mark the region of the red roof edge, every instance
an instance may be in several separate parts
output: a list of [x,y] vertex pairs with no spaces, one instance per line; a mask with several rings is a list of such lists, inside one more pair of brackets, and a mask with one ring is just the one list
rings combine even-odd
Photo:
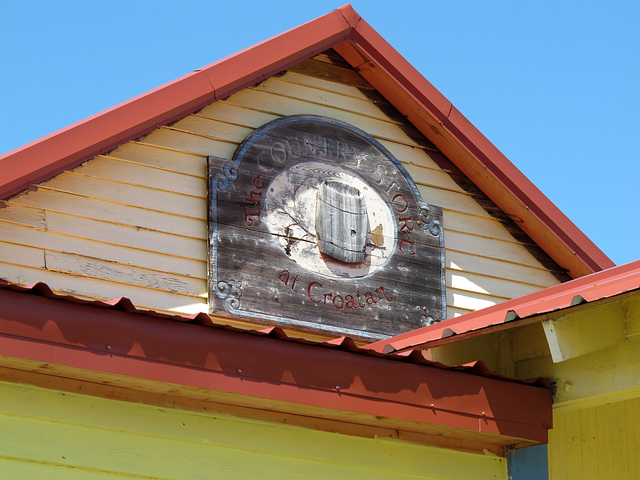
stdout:
[[575,255],[594,272],[616,266],[613,262],[572,222],[511,162],[453,106],[451,112],[445,124],[446,128],[476,157],[483,167],[495,177],[504,187]]
[[384,69],[389,76],[409,93],[419,105],[432,115],[448,133],[476,159],[482,168],[492,175],[502,186],[584,264],[593,272],[609,268],[616,265],[572,222],[519,170],[474,126],[419,72],[378,34],[369,24],[362,20],[357,23],[352,35],[358,46],[380,66]]
[[2,176],[0,187],[0,199],[5,198],[87,160],[182,117],[247,86],[254,84],[308,57],[325,50],[349,37],[351,26],[340,11],[336,10],[332,12],[216,62],[143,94],[0,156],[0,169]]
[[[0,199],[5,198],[130,140],[148,133],[159,126],[169,123],[248,86],[256,83],[304,59],[348,40],[353,41],[370,56],[400,89],[404,90],[452,136],[478,163],[479,168],[488,172],[496,185],[503,187],[514,201],[530,213],[563,247],[575,256],[582,267],[573,273],[575,277],[586,270],[596,271],[613,266],[613,262],[599,249],[503,155],[434,87],[347,4],[332,12],[244,50],[68,127],[0,156],[0,170],[3,174],[0,186]],[[540,229],[539,225],[531,225],[532,230]]]
[[435,342],[448,337],[454,342],[458,336],[493,326],[512,322],[514,326],[518,326],[518,320],[572,307],[578,298],[581,303],[594,301],[615,296],[630,291],[640,289],[640,260],[589,275],[480,310],[370,344],[364,347],[381,352],[390,353],[413,349],[429,348],[431,342]]

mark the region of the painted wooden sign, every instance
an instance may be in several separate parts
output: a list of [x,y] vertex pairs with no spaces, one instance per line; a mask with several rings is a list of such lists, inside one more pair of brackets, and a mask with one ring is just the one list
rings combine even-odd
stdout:
[[312,115],[296,115],[275,120],[254,131],[240,146],[231,161],[209,157],[209,297],[211,312],[222,311],[247,317],[259,322],[300,327],[367,338],[384,338],[445,319],[444,284],[444,252],[441,208],[424,203],[407,171],[381,144],[363,131],[337,120]]

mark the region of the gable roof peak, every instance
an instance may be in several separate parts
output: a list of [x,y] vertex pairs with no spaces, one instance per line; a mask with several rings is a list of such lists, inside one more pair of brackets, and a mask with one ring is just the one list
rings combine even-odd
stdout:
[[10,196],[122,144],[187,115],[328,49],[333,48],[430,140],[473,182],[497,205],[518,222],[522,229],[574,278],[613,266],[613,262],[599,249],[437,90],[366,22],[348,3],[327,14],[197,70],[175,80],[10,152],[0,156],[0,199]]

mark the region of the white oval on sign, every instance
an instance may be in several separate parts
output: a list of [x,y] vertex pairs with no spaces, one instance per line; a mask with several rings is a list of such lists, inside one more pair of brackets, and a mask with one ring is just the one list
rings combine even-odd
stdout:
[[[264,204],[264,220],[270,231],[286,254],[304,268],[312,272],[335,278],[360,278],[369,275],[386,263],[396,248],[397,229],[391,209],[374,188],[355,172],[339,165],[322,162],[302,162],[289,167],[276,176],[268,188]],[[336,180],[352,186],[359,191],[365,200],[368,228],[364,260],[357,263],[348,263],[340,261],[320,252],[317,239],[316,218],[318,191],[322,182]]]

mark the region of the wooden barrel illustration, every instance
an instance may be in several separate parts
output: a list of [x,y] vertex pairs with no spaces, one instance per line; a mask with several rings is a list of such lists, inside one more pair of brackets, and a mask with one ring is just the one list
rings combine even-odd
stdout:
[[336,180],[327,180],[320,185],[318,194],[316,210],[316,222],[317,240],[320,252],[328,255],[337,260],[347,263],[358,263],[364,261],[368,235],[368,222],[365,198],[358,189],[344,182]]

